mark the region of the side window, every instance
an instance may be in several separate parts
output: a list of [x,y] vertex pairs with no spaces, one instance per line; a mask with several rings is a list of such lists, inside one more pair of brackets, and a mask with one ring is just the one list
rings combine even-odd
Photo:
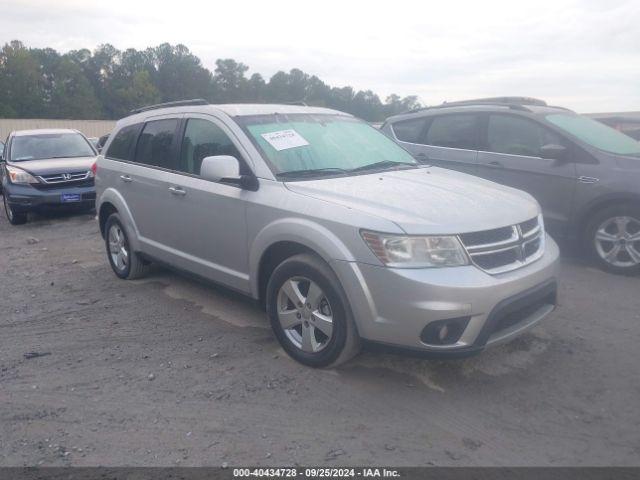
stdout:
[[136,148],[135,161],[139,163],[173,170],[177,170],[173,148],[172,148],[178,122],[178,119],[164,119],[160,120],[150,121],[146,123],[140,136]]
[[466,114],[451,114],[434,117],[427,133],[425,143],[429,145],[472,150],[477,150],[478,130],[478,116]]
[[565,145],[566,143],[560,136],[530,120],[512,115],[490,115],[489,118],[487,136],[487,144],[488,150],[492,152],[536,157],[540,156],[540,150],[542,146],[549,144],[554,144]]
[[426,119],[422,118],[402,121],[392,124],[392,128],[397,139],[401,141],[415,143],[419,143],[421,134],[426,123]]
[[124,160],[132,160],[133,148],[141,126],[140,124],[127,126],[118,131],[110,145],[105,157],[110,158]]
[[188,120],[184,136],[182,143],[180,155],[179,170],[190,174],[199,175],[202,161],[206,156],[228,155],[233,156],[241,161],[241,156],[236,147],[225,133],[216,125],[210,121],[202,119],[193,118]]

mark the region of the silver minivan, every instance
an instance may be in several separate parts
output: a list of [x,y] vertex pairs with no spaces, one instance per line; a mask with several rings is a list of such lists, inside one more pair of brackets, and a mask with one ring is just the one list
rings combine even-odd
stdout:
[[276,337],[289,355],[308,366],[327,366],[342,363],[357,353],[362,342],[373,342],[439,355],[465,355],[516,337],[550,314],[556,305],[558,246],[546,235],[539,205],[529,194],[450,170],[421,165],[408,152],[371,126],[345,113],[329,109],[286,105],[209,105],[202,101],[187,101],[148,107],[118,122],[96,163],[99,222],[111,266],[118,278],[138,279],[151,262],[157,261],[223,285],[258,300],[265,307]]

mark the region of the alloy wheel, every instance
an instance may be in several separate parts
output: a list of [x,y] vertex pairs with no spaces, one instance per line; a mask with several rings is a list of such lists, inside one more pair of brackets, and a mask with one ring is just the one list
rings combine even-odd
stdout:
[[334,329],[333,318],[333,311],[326,295],[316,283],[304,277],[291,277],[279,289],[277,301],[277,317],[286,336],[294,346],[307,353],[317,353],[326,348],[333,336]]
[[620,268],[630,268],[640,265],[640,220],[630,216],[617,216],[605,220],[596,230],[594,240],[596,250],[600,258],[612,266]]
[[116,223],[110,227],[108,234],[109,253],[113,264],[119,271],[123,271],[126,269],[129,262],[129,253],[126,239],[121,227]]

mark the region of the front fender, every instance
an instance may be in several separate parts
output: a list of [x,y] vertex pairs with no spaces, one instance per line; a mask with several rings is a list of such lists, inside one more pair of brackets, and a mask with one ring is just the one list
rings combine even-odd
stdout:
[[259,272],[260,262],[265,251],[272,245],[279,242],[296,242],[314,251],[329,264],[333,260],[355,261],[353,255],[344,243],[335,234],[325,227],[315,222],[305,219],[292,217],[277,220],[267,225],[259,231],[252,243],[249,254],[249,264],[252,294],[256,299],[259,294]]
[[107,188],[99,195],[97,203],[97,211],[101,212],[102,206],[108,203],[115,207],[128,233],[130,246],[133,251],[140,251],[139,231],[128,206],[122,195],[115,189],[111,188]]

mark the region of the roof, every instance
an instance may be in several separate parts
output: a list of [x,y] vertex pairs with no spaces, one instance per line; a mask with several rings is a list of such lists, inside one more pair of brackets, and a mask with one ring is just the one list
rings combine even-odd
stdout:
[[540,115],[555,113],[574,113],[562,107],[531,105],[525,105],[521,107],[517,105],[504,104],[478,103],[479,104],[450,105],[445,104],[433,107],[429,107],[399,114],[387,118],[386,122],[392,122],[440,114],[446,112],[456,113],[469,112],[502,112],[509,111],[514,113]]
[[148,108],[126,117],[127,121],[123,123],[129,123],[134,120],[145,119],[151,116],[162,115],[177,113],[193,113],[222,112],[231,117],[242,116],[276,114],[294,114],[298,113],[315,114],[329,114],[351,116],[349,114],[328,108],[281,104],[197,104],[195,105],[163,106],[159,104],[157,108]]
[[14,136],[26,136],[42,134],[51,134],[74,133],[80,133],[76,130],[70,129],[33,129],[31,130],[18,130],[13,132]]
[[328,108],[307,106],[280,104],[223,104],[219,105],[210,105],[232,116],[242,116],[281,113],[283,114],[296,113],[337,114],[351,116],[346,113]]

